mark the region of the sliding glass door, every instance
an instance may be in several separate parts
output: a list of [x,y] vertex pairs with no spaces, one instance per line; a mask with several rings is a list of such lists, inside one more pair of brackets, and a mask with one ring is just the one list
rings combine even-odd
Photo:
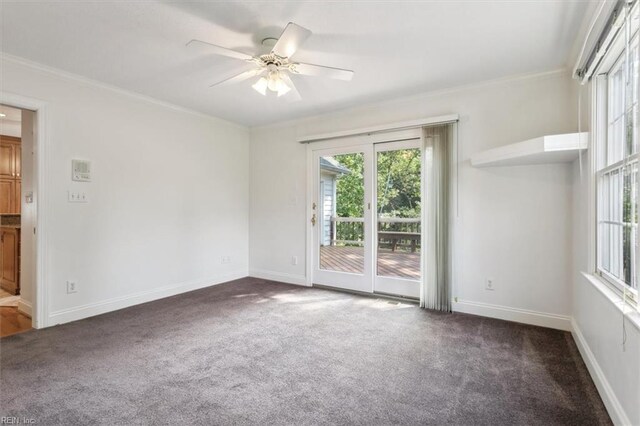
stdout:
[[419,297],[419,284],[421,277],[422,228],[421,223],[422,201],[421,181],[422,153],[419,140],[375,144],[376,215],[376,224],[375,272],[374,291],[410,297]]
[[371,228],[371,212],[370,195],[372,186],[370,168],[372,153],[370,149],[333,149],[314,152],[314,199],[312,220],[314,227],[314,283],[365,292],[371,292],[372,263]]
[[421,216],[421,182],[422,154],[419,137],[398,142],[370,143],[350,148],[317,149],[313,151],[313,202],[312,206],[313,246],[313,283],[369,293],[375,292],[419,298],[419,282],[421,278],[421,251],[422,247]]

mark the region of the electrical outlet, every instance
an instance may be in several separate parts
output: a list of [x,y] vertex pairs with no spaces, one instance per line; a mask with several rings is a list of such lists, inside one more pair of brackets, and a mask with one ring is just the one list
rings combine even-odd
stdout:
[[66,282],[67,286],[67,294],[76,293],[77,291],[77,283],[74,281],[68,281]]
[[231,258],[228,256],[223,256],[221,259],[221,263],[226,264],[230,263],[231,262]]
[[487,278],[486,281],[485,285],[485,289],[491,291],[495,290],[495,283],[493,278]]
[[294,266],[298,264],[298,260],[297,256],[293,256],[291,260],[292,265],[294,265]]

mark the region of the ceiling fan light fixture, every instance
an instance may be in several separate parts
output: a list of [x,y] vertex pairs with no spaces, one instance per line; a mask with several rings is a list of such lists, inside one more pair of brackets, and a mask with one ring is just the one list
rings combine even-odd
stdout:
[[[205,41],[195,39],[188,41],[187,46],[199,47],[205,47],[213,54],[240,60],[254,65],[254,69],[243,72],[210,85],[214,87],[235,83],[259,77],[251,87],[264,96],[268,96],[267,91],[273,92],[279,97],[291,93],[287,98],[293,101],[302,99],[289,74],[312,76],[322,76],[339,80],[350,81],[354,71],[318,65],[294,62],[291,58],[310,35],[311,31],[290,21],[278,38],[268,36],[262,39],[262,53],[256,56],[219,46]],[[265,53],[266,47],[270,50]]]
[[275,92],[278,91],[279,87],[280,80],[277,78],[270,78],[268,79],[268,83],[267,85],[268,89]]
[[264,96],[266,96],[266,91],[268,86],[268,82],[266,78],[265,77],[261,77],[256,83],[252,85],[252,88]]
[[286,86],[282,80],[282,78],[279,71],[277,70],[269,72],[268,77],[268,89],[274,92],[278,92],[280,91],[282,86]]
[[291,89],[284,81],[280,72],[274,67],[268,74],[266,78],[262,77],[253,87],[262,94],[266,94],[266,89],[273,92],[277,93],[278,97],[283,95],[290,91]]

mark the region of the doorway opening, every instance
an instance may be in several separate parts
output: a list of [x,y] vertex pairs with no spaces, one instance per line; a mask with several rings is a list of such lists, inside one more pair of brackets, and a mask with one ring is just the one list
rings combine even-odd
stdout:
[[34,159],[35,139],[34,125],[36,112],[0,104],[0,338],[32,329],[32,315],[35,292],[34,268],[35,262],[35,209],[33,203],[34,177],[35,171]]

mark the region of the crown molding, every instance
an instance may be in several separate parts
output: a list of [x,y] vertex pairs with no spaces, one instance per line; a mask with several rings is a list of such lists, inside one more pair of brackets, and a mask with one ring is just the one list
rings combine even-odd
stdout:
[[172,110],[189,114],[212,120],[244,130],[286,127],[325,117],[330,117],[338,113],[363,109],[394,105],[415,100],[425,99],[463,92],[476,90],[486,87],[554,76],[568,73],[566,67],[542,72],[518,74],[464,85],[424,92],[412,95],[378,101],[339,109],[323,114],[311,115],[259,126],[245,126],[239,123],[227,120],[152,97],[135,92],[46,65],[0,51],[0,60],[20,65],[60,78],[87,86],[95,87]]
[[86,86],[97,88],[115,93],[134,99],[172,110],[192,115],[211,120],[238,128],[246,131],[250,128],[241,124],[178,105],[136,92],[125,89],[96,80],[56,68],[3,52],[0,52],[0,60],[27,67],[56,77]]
[[519,74],[493,79],[462,85],[430,91],[426,91],[415,94],[373,102],[337,109],[327,113],[311,115],[259,126],[251,126],[250,129],[274,129],[293,126],[324,118],[330,118],[336,115],[354,111],[387,107],[408,102],[421,100],[477,90],[492,86],[515,83],[523,81],[533,80],[553,77],[565,74],[568,78],[570,75],[568,69],[565,67],[555,69],[541,72]]

